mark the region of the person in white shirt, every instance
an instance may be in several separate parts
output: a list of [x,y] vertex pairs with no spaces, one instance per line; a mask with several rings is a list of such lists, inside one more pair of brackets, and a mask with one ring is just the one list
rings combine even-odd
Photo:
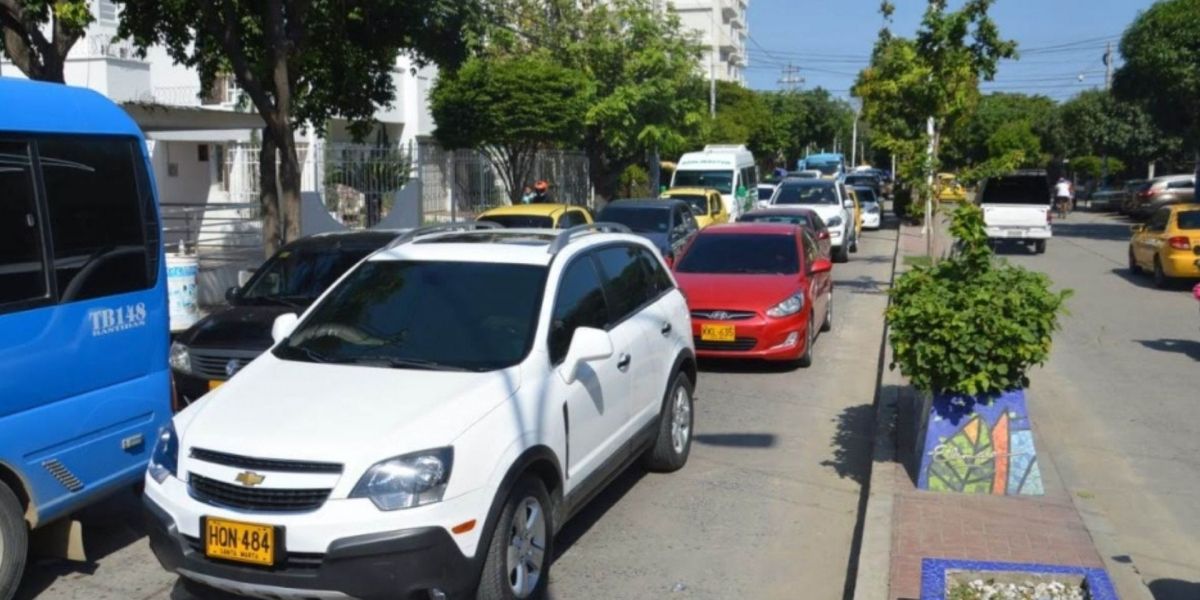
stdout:
[[1072,187],[1069,181],[1064,178],[1060,177],[1055,186],[1055,204],[1058,211],[1059,217],[1065,219],[1071,204],[1073,193]]

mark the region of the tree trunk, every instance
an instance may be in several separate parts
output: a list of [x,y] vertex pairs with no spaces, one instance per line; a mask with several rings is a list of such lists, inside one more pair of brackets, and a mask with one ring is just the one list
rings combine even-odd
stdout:
[[291,242],[301,237],[301,176],[297,150],[291,126],[287,123],[280,148],[280,185],[281,203],[283,210],[283,233],[285,242]]
[[277,148],[271,133],[265,132],[262,138],[259,156],[260,196],[260,206],[262,221],[262,236],[265,255],[269,257],[273,255],[281,245],[282,235],[281,236],[278,184],[276,166]]

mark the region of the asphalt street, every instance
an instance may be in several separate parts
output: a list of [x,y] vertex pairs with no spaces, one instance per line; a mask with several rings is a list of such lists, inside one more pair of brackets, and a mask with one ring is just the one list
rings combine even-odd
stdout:
[[[750,596],[762,598],[810,598],[830,599],[843,597],[862,484],[869,471],[870,436],[883,317],[896,240],[895,229],[865,232],[860,252],[835,267],[835,328],[818,339],[814,365],[807,369],[784,369],[750,363],[705,363],[699,378],[695,414],[696,436],[689,464],[677,474],[647,474],[635,466],[622,475],[565,528],[559,538],[549,593],[554,599],[626,599],[660,597],[722,599]],[[141,525],[140,499],[126,492],[85,514],[85,545],[92,563],[32,558],[18,600],[190,600],[196,597],[161,569],[151,553]]]
[[1030,407],[1039,433],[1038,443],[1048,446],[1077,505],[1099,512],[1114,529],[1121,554],[1107,557],[1118,562],[1133,562],[1157,600],[1194,600],[1200,597],[1200,391],[1200,310],[1185,284],[1169,290],[1155,290],[1148,276],[1132,276],[1126,268],[1130,221],[1113,215],[1079,212],[1056,224],[1046,254],[1036,257],[1017,247],[1003,252],[1014,263],[1049,274],[1057,287],[1074,289],[1062,330],[1055,337],[1051,360],[1032,376]]

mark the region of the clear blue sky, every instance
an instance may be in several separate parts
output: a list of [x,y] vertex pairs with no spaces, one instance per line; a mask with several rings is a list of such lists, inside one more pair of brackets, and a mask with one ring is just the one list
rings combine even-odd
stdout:
[[[994,82],[982,84],[983,89],[1044,94],[1060,101],[1080,91],[1103,86],[1104,74],[1103,56],[1105,41],[1112,41],[1117,65],[1121,63],[1117,47],[1120,34],[1141,11],[1153,4],[1152,0],[996,0],[991,13],[1004,37],[1016,40],[1023,56],[1018,61],[1004,61]],[[865,65],[882,21],[878,13],[879,0],[835,0],[831,2],[814,2],[810,0],[749,0],[749,26],[747,84],[753,89],[778,89],[783,69],[789,62],[801,69],[805,89],[821,86],[845,98],[857,72]],[[892,28],[894,34],[908,37],[914,34],[925,8],[926,0],[893,0],[897,7]],[[951,0],[951,8],[961,3]]]

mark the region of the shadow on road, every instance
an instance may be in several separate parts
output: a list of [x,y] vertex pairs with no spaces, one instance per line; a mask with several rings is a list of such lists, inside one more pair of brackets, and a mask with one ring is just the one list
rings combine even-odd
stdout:
[[643,478],[647,475],[646,471],[637,464],[627,469],[608,485],[575,516],[565,524],[555,539],[554,561],[565,553],[578,541],[614,506]]
[[[850,293],[855,294],[878,295],[883,295],[887,293],[888,283],[868,276],[862,276],[852,279],[834,279],[834,289],[848,289]],[[888,257],[886,262],[890,263],[892,258]]]
[[1183,354],[1197,361],[1200,361],[1200,342],[1190,340],[1176,339],[1160,339],[1158,340],[1137,340],[1138,343],[1149,349],[1163,352]]
[[1189,582],[1173,579],[1159,579],[1149,584],[1150,590],[1155,600],[1194,600],[1200,597],[1200,582]]
[[794,362],[782,361],[775,361],[740,359],[720,359],[698,358],[698,367],[702,372],[723,373],[763,373],[767,374],[792,372],[798,369]]
[[1130,239],[1131,233],[1129,224],[1123,223],[1088,223],[1064,221],[1056,221],[1053,226],[1055,237],[1079,238],[1114,241],[1126,241]]
[[1136,286],[1148,289],[1156,289],[1150,276],[1145,274],[1140,274],[1136,275],[1130,272],[1128,268],[1115,268],[1110,271],[1117,276]]
[[[97,561],[141,540],[146,534],[143,524],[142,503],[140,496],[131,489],[120,491],[101,502],[81,511],[77,516],[82,525],[84,549],[88,562],[76,562],[58,558],[37,555],[35,550],[31,550],[21,584],[13,600],[30,600],[39,596],[60,577],[76,577],[95,574],[98,568]],[[36,532],[32,541],[36,544]]]
[[865,484],[869,478],[870,462],[873,450],[872,443],[872,434],[875,417],[875,406],[868,404],[847,407],[836,417],[837,427],[831,444],[833,448],[831,459],[822,461],[821,465],[833,469],[841,479],[849,478],[859,485]]
[[773,434],[745,433],[725,433],[723,434],[696,434],[693,441],[705,445],[723,447],[758,448],[770,448],[776,446],[777,436]]

